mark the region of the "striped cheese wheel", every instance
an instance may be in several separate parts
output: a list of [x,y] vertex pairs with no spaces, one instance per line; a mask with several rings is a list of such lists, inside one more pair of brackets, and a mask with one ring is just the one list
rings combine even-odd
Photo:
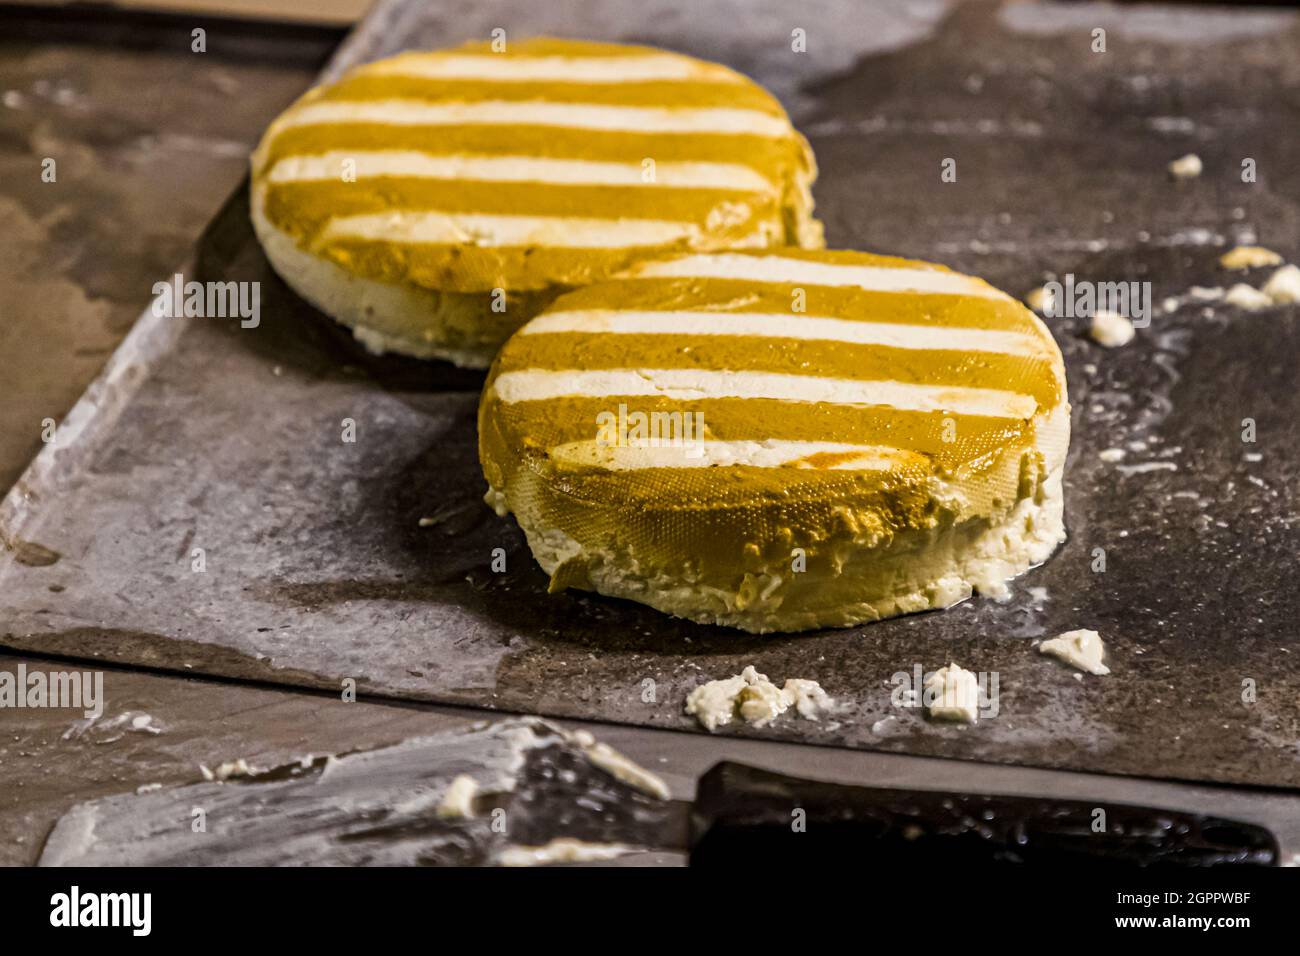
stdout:
[[1024,306],[984,282],[932,264],[860,253],[790,250],[679,255],[641,262],[616,278],[564,295],[510,338],[494,364],[480,406],[480,453],[493,505],[516,516],[554,589],[572,586],[639,600],[683,617],[762,631],[838,626],[954,603],[976,590],[1001,595],[1008,579],[1045,559],[1063,538],[1060,484],[1070,425],[1062,358],[1047,328]]
[[310,90],[271,125],[253,157],[252,218],[269,259],[285,280],[312,303],[352,328],[372,348],[485,367],[509,334],[561,293],[611,275],[647,255],[793,245],[818,248],[823,244],[809,194],[816,167],[809,147],[773,96],[741,74],[719,65],[651,48],[541,38],[510,44],[503,53],[478,43],[447,51],[408,53],[360,67],[335,83]]

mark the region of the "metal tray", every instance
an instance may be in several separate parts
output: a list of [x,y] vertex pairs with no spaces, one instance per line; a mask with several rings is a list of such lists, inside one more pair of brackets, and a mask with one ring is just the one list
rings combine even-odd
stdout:
[[[1068,364],[1075,433],[1066,485],[1070,541],[1004,604],[978,599],[953,609],[838,632],[758,638],[677,621],[637,605],[574,592],[549,597],[517,529],[482,505],[474,419],[481,374],[364,354],[345,332],[302,303],[271,273],[252,235],[241,193],[214,220],[186,277],[262,282],[262,324],[145,316],[0,508],[0,641],[26,651],[325,688],[353,679],[364,694],[689,730],[681,705],[691,687],[751,663],[774,678],[817,678],[841,705],[822,722],[788,720],[742,735],[1026,765],[1277,786],[1300,786],[1300,596],[1296,595],[1297,491],[1300,487],[1300,309],[1254,314],[1190,305],[1156,319],[1129,347],[1108,352],[1082,338],[1081,320],[1052,320]],[[808,14],[811,56],[792,55],[780,5],[746,5],[740,18],[689,5],[618,1],[579,14],[552,6],[504,18],[508,30],[646,41],[734,63],[780,91],[811,138],[823,170],[815,192],[831,243],[938,259],[1019,293],[1051,274],[1154,282],[1156,298],[1233,280],[1214,264],[1222,248],[1252,233],[1290,259],[1300,254],[1300,131],[1294,99],[1265,94],[1295,79],[1296,19],[1288,14],[1249,15],[1226,34],[1215,12],[1166,17],[1098,8],[1116,49],[1109,59],[1090,54],[1071,15],[1056,9],[822,3]],[[468,6],[383,2],[343,47],[331,70],[405,46],[442,45],[487,33],[503,15]],[[940,726],[891,703],[891,675],[950,662],[999,675],[999,715],[969,727]],[[1101,630],[1111,651],[1111,676],[1082,678],[1034,650],[1031,640],[1080,626]],[[1168,182],[1163,164],[1194,148],[1207,162],[1201,182]],[[1257,158],[1260,182],[1238,182],[1240,156]],[[940,183],[940,161],[958,159],[958,183]],[[493,548],[508,550],[507,573],[490,572]],[[1242,443],[1242,418],[1255,419],[1259,441]],[[1118,466],[1097,456],[1111,446],[1129,450]],[[343,419],[356,421],[356,443],[341,441]],[[1093,572],[1094,548],[1106,549],[1106,572]],[[207,569],[191,570],[199,547]]]

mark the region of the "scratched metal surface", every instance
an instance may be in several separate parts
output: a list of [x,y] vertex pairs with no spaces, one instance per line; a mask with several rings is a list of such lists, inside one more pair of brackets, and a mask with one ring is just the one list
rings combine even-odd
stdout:
[[[363,693],[687,729],[681,703],[692,686],[752,663],[774,678],[818,678],[841,706],[819,724],[793,720],[743,734],[859,748],[1117,773],[1289,786],[1300,785],[1300,643],[1296,622],[1297,491],[1300,487],[1300,308],[1247,315],[1221,306],[1187,306],[1155,318],[1129,347],[1106,352],[1081,337],[1080,320],[1051,320],[1068,365],[1075,434],[1066,484],[1070,541],[1004,605],[979,599],[950,610],[843,631],[760,639],[672,620],[639,606],[574,592],[549,597],[516,528],[483,507],[473,428],[479,374],[364,356],[346,335],[294,298],[265,266],[238,196],[217,218],[200,248],[200,276],[262,281],[262,326],[246,331],[228,320],[142,320],[111,366],[0,508],[7,553],[0,555],[0,636],[11,647],[328,688],[352,677]],[[935,258],[1019,293],[1054,275],[1153,282],[1155,299],[1234,281],[1215,264],[1225,247],[1254,237],[1293,260],[1300,256],[1300,33],[1293,15],[988,5],[876,7],[827,1],[794,23],[776,9],[617,2],[503,18],[508,29],[648,41],[738,64],[780,91],[811,138],[823,171],[815,193],[831,244]],[[999,676],[998,714],[971,727],[938,726],[891,704],[891,674],[953,661]],[[467,5],[384,4],[342,51],[348,60],[486,34],[503,16]],[[1111,677],[1082,679],[1034,650],[1033,639],[1076,627],[1096,627],[1109,641]],[[1204,157],[1207,173],[1194,182],[1169,182],[1164,163],[1190,150]],[[809,30],[809,60],[787,52],[793,26]],[[1092,27],[1108,29],[1108,53],[1089,52]],[[1257,160],[1258,183],[1239,182],[1241,158]],[[958,182],[940,183],[940,162],[957,159]],[[1257,421],[1258,442],[1241,442],[1242,418]],[[509,554],[504,575],[488,567],[495,547]],[[340,441],[342,419],[357,421],[356,443]],[[1126,448],[1124,462],[1104,464],[1099,451]],[[205,549],[206,571],[192,572],[192,549]],[[1091,570],[1096,547],[1106,550],[1106,572]]]
[[[672,831],[668,801],[615,777],[591,761],[584,750],[553,725],[533,719],[514,719],[405,740],[389,747],[313,759],[233,777],[140,793],[125,793],[77,805],[57,822],[39,858],[43,866],[481,865],[508,862],[509,854],[565,837],[632,854],[662,846]],[[453,780],[464,774],[480,784],[465,815],[436,813]],[[191,820],[193,807],[203,807],[208,826],[199,832],[176,822]],[[509,812],[508,836],[498,825],[498,810]]]

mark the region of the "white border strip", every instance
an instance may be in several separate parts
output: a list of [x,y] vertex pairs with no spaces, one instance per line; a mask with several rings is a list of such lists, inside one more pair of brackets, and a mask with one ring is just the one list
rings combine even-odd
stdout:
[[[768,439],[763,441],[745,440],[710,440],[686,441],[671,445],[639,443],[612,445],[590,440],[568,443],[551,448],[547,454],[558,467],[595,468],[612,471],[628,471],[655,468],[692,468],[742,466],[765,468],[790,467],[823,470],[884,471],[908,467],[927,467],[930,460],[918,453],[888,446],[809,441]],[[807,460],[822,455],[833,456],[839,460],[824,465]]]
[[754,256],[720,254],[687,256],[674,259],[648,261],[628,271],[626,278],[716,278],[768,283],[836,287],[856,287],[871,291],[962,295],[1013,301],[1010,297],[979,279],[946,270],[838,264],[783,257],[778,255]]
[[606,249],[656,246],[698,237],[700,229],[696,223],[642,219],[593,219],[558,216],[521,216],[466,213],[397,211],[339,217],[331,220],[322,233],[321,241],[351,240],[374,241],[395,244],[452,243],[475,247],[536,246],[554,248]]
[[819,403],[850,406],[881,406],[913,411],[950,413],[1013,419],[1031,419],[1038,406],[1033,396],[1008,391],[958,386],[933,386],[882,380],[853,380],[761,372],[693,369],[628,369],[598,370],[526,370],[503,373],[491,385],[503,404],[573,397],[660,397],[684,402],[712,399],[768,399],[799,403]]
[[388,177],[470,181],[523,182],[583,186],[626,186],[656,188],[707,188],[766,193],[776,191],[772,183],[751,167],[729,163],[693,162],[666,162],[655,164],[653,179],[647,180],[641,162],[611,162],[546,158],[524,155],[491,156],[458,154],[438,155],[423,152],[398,150],[362,151],[334,150],[319,154],[289,156],[278,160],[266,176],[270,183],[290,183],[324,181],[345,182],[345,172],[354,175],[357,180]]
[[405,56],[373,64],[359,71],[359,75],[398,76],[436,80],[457,79],[507,83],[548,82],[591,84],[617,84],[653,81],[681,81],[741,83],[743,78],[719,65],[668,54],[640,54],[597,56],[553,56],[449,54],[426,56]]

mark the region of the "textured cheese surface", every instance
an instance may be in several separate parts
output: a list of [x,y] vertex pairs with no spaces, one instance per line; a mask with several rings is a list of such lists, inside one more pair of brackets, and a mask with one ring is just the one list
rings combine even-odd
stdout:
[[255,201],[270,226],[313,254],[360,278],[453,293],[540,290],[586,284],[655,251],[820,244],[820,229],[810,218],[809,185],[815,173],[811,151],[774,98],[746,77],[718,64],[644,47],[539,38],[513,43],[498,54],[486,42],[441,52],[414,52],[359,67],[337,82],[308,92],[271,126],[252,160]]
[[[566,294],[508,341],[489,376],[480,411],[480,452],[494,502],[517,515],[554,588],[583,587],[629,596],[702,620],[717,620],[761,630],[843,623],[951,603],[978,588],[996,592],[1007,578],[1044,558],[1059,540],[1059,482],[1068,436],[1068,409],[1061,355],[1045,326],[1023,305],[980,281],[931,264],[860,253],[790,250],[689,255],[646,261],[614,280]],[[964,560],[978,552],[986,568]]]

